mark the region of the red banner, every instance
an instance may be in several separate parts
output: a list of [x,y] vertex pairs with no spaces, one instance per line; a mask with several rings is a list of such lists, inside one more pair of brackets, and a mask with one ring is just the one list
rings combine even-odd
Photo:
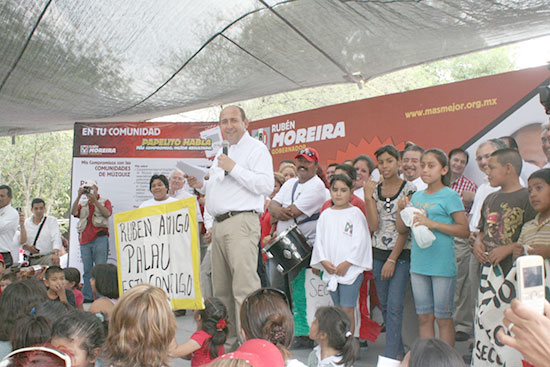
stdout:
[[[250,124],[251,134],[267,143],[276,165],[283,159],[293,159],[297,151],[306,146],[311,146],[320,152],[322,165],[333,162],[341,162],[361,154],[373,155],[377,148],[385,144],[393,144],[401,150],[408,140],[426,148],[437,147],[446,151],[459,146],[467,148],[527,101],[535,96],[537,87],[547,81],[550,76],[547,67],[539,67],[406,92],[340,104],[256,121]],[[542,115],[545,111],[540,106]]]

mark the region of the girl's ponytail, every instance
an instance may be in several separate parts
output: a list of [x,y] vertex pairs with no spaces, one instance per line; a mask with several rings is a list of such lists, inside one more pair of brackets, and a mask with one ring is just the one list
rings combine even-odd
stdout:
[[205,309],[200,312],[202,323],[202,329],[212,336],[205,341],[208,346],[208,350],[211,358],[214,359],[218,357],[218,349],[225,343],[228,334],[227,321],[227,311],[225,306],[218,298],[210,298],[205,301]]
[[339,364],[346,366],[344,367],[352,366],[355,361],[357,356],[359,352],[359,343],[352,334],[348,330],[344,336],[346,340],[342,349],[341,354],[342,358]]

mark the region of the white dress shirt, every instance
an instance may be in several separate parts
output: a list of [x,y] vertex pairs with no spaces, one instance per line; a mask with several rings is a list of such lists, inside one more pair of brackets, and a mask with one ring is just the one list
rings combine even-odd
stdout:
[[16,209],[15,209],[9,204],[4,207],[0,209],[0,252],[13,252],[13,243],[14,236],[18,226],[19,220],[19,215]]
[[149,199],[145,201],[140,204],[139,208],[142,208],[156,205],[165,204],[166,204],[177,201],[179,200],[169,196],[166,199],[162,201],[158,201],[154,198]]
[[[40,232],[38,239],[36,243],[36,248],[41,252],[37,255],[47,255],[53,253],[53,251],[61,249],[62,245],[60,232],[58,223],[56,218],[52,216],[45,216],[46,220]],[[39,228],[42,221],[37,225],[33,221],[33,217],[25,219],[25,228],[27,235],[27,245],[32,246]]]
[[522,169],[520,175],[520,176],[523,181],[523,186],[527,188],[528,180],[529,176],[540,169],[538,166],[529,162],[522,160]]
[[203,217],[201,213],[200,208],[198,201],[198,199],[184,188],[178,190],[177,189],[172,197],[177,200],[180,200],[192,197],[195,199],[196,205],[197,218],[197,222],[203,222]]
[[238,143],[229,146],[228,155],[236,164],[226,177],[224,170],[218,166],[218,156],[223,153],[221,148],[217,155],[209,171],[210,179],[204,182],[203,190],[206,194],[206,208],[213,217],[232,211],[254,210],[259,213],[263,213],[265,197],[269,196],[274,191],[274,179],[272,158],[265,144],[254,138],[252,138],[246,130]]
[[472,206],[470,212],[471,216],[469,226],[471,232],[479,232],[478,226],[481,214],[482,205],[488,195],[501,189],[498,187],[492,187],[488,182],[484,182],[483,184],[479,186],[476,192]]

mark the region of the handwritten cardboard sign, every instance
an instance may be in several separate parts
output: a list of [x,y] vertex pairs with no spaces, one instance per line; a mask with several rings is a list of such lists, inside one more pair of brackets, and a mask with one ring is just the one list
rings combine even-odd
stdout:
[[204,309],[199,280],[199,252],[197,222],[196,203],[194,198],[187,198],[179,201],[122,212],[114,215],[114,222],[117,256],[119,283],[119,289],[121,294],[136,285],[142,283],[148,283],[157,286],[166,291],[174,308],[183,309]]

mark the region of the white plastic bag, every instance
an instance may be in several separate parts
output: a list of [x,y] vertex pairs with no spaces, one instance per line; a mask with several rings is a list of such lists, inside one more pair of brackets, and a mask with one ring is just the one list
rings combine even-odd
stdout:
[[420,209],[410,206],[408,206],[402,210],[400,214],[404,224],[412,229],[412,233],[417,243],[420,248],[426,248],[430,247],[435,239],[435,235],[424,225],[413,225],[413,220],[415,213],[424,214]]

